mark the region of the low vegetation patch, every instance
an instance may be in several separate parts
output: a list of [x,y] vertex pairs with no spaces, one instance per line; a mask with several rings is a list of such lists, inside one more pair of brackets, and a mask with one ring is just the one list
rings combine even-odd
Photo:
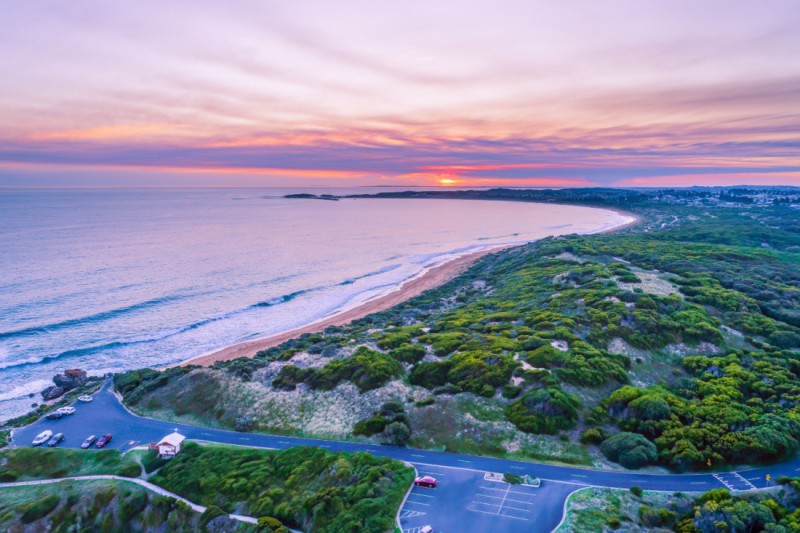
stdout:
[[189,442],[178,457],[170,461],[150,480],[202,505],[218,507],[224,511],[274,519],[286,525],[308,531],[325,532],[382,532],[393,529],[395,515],[413,478],[413,470],[396,461],[375,457],[365,453],[331,453],[316,447],[296,447],[280,451],[204,446]]
[[128,455],[123,456],[118,450],[76,450],[64,448],[37,448],[22,447],[0,451],[0,482],[7,482],[59,478],[76,476],[105,474],[129,477],[138,477],[142,469],[132,456]]

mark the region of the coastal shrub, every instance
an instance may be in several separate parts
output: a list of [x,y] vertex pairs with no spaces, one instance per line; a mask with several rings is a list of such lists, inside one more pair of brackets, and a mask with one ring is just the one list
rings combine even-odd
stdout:
[[419,338],[420,343],[431,344],[434,354],[439,357],[444,357],[451,354],[464,344],[469,335],[462,332],[442,332],[440,333],[432,333],[424,335]]
[[408,425],[402,422],[392,422],[384,428],[383,435],[384,441],[385,443],[397,446],[405,446],[408,444],[411,434],[411,432]]
[[96,450],[86,450],[62,448],[42,448],[20,447],[0,451],[0,476],[9,480],[22,480],[55,478],[79,475],[108,474],[132,477],[139,476],[140,468],[133,458],[122,455],[119,451],[111,449]]
[[390,420],[377,414],[373,414],[371,417],[360,420],[356,423],[353,429],[353,435],[370,436],[383,432],[386,427],[390,422]]
[[598,445],[605,440],[607,436],[605,431],[603,428],[596,427],[587,429],[581,434],[580,441],[583,445],[584,444]]
[[411,364],[415,364],[422,360],[427,353],[427,351],[424,346],[416,344],[403,344],[389,352],[393,358],[399,361]]
[[569,429],[575,426],[577,419],[577,410],[580,404],[578,398],[562,390],[554,388],[547,388],[528,392],[506,409],[506,415],[508,420],[515,424],[520,430],[531,433],[540,433],[553,434],[565,429]]
[[263,517],[272,517],[291,528],[330,533],[341,531],[381,532],[393,529],[395,515],[415,472],[399,462],[362,453],[332,453],[317,447],[294,447],[284,450],[275,450],[206,446],[188,443],[177,457],[169,461],[150,481],[177,493],[191,501],[207,506],[215,505],[224,511]]
[[294,365],[286,365],[281,368],[279,373],[272,381],[272,386],[277,389],[290,391],[295,389],[298,384],[302,383],[314,372],[313,369],[301,368]]
[[[371,416],[356,423],[353,430],[354,435],[372,436],[383,432],[386,439],[395,439],[395,437],[388,436],[386,432],[388,426],[394,423],[399,423],[404,425],[408,435],[402,445],[405,445],[410,437],[410,422],[402,402],[396,401],[387,401],[381,407],[379,411],[374,412]],[[399,431],[396,427],[393,432],[397,433]]]
[[57,507],[60,502],[60,498],[55,495],[48,495],[44,497],[30,502],[22,509],[21,520],[24,524],[29,524],[46,516]]
[[618,463],[627,468],[635,469],[655,463],[657,459],[657,451],[655,445],[640,434],[625,432],[620,432],[609,437],[602,443],[600,448],[602,453],[610,460]]
[[259,531],[263,531],[269,533],[290,533],[290,530],[287,528],[276,518],[267,516],[258,518],[257,524],[259,529]]

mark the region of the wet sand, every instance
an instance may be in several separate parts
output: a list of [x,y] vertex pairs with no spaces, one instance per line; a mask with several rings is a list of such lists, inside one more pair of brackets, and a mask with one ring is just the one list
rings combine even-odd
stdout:
[[507,247],[503,246],[461,256],[431,268],[418,276],[405,282],[396,290],[374,298],[356,307],[340,312],[317,321],[291,330],[262,338],[242,342],[183,361],[180,365],[197,365],[208,366],[218,361],[225,361],[243,357],[252,357],[259,351],[273,347],[304,334],[320,332],[330,326],[341,326],[374,313],[383,311],[421,294],[425,291],[442,285],[464,272],[481,257]]
[[[356,307],[339,312],[312,323],[283,332],[265,337],[239,343],[183,361],[180,365],[192,365],[209,366],[219,361],[226,361],[244,357],[251,358],[258,352],[278,345],[307,333],[318,333],[331,326],[340,326],[374,313],[386,310],[403,302],[417,296],[430,289],[443,285],[465,271],[480,258],[486,255],[512,246],[506,245],[467,254],[436,266],[405,282],[396,290],[374,298]],[[614,210],[621,215],[633,219],[597,233],[617,231],[637,223],[639,219],[629,213]]]

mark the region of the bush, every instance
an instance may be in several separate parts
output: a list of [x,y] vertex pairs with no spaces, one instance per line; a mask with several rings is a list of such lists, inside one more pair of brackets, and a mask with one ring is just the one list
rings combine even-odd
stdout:
[[601,448],[602,453],[610,460],[618,463],[627,468],[636,469],[656,462],[657,458],[656,446],[643,436],[635,433],[621,432],[611,436],[602,443]]
[[597,445],[604,441],[607,436],[605,430],[596,427],[586,429],[582,434],[580,438],[580,442],[585,445]]
[[271,517],[267,516],[258,518],[258,530],[263,531],[269,533],[290,533],[290,530],[283,525],[278,519]]
[[506,417],[521,430],[530,433],[541,433],[554,434],[560,430],[573,428],[577,420],[577,410],[580,404],[578,398],[560,389],[552,388],[547,388],[528,392],[521,398],[509,406],[506,410]]
[[356,435],[371,436],[383,432],[387,425],[389,424],[390,420],[374,413],[371,417],[359,421],[354,425],[353,434]]
[[384,431],[384,441],[389,444],[397,446],[407,446],[411,433],[409,427],[405,423],[399,422],[393,422],[386,427]]
[[404,344],[395,349],[392,350],[389,354],[395,359],[406,363],[415,364],[423,359],[427,352],[423,345]]
[[637,486],[634,486],[629,489],[632,494],[638,498],[641,498],[643,494],[643,490],[642,488]]
[[57,507],[60,502],[60,497],[53,495],[48,495],[40,499],[32,501],[25,506],[20,519],[25,524],[29,524],[37,520],[46,516]]

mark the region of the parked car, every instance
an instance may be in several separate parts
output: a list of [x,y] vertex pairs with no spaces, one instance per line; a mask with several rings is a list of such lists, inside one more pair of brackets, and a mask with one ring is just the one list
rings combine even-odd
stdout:
[[97,436],[93,435],[88,436],[81,445],[81,449],[86,449],[90,448],[93,443],[97,440]]
[[45,443],[50,439],[53,434],[53,432],[49,430],[45,430],[36,436],[32,443],[33,446],[39,446]]
[[414,481],[414,485],[419,486],[433,488],[437,486],[438,482],[435,477],[427,476],[420,477],[416,477]]
[[46,418],[52,420],[56,420],[61,418],[66,415],[58,410],[55,411],[51,412],[46,415]]
[[59,412],[63,414],[64,415],[70,415],[75,413],[76,411],[75,407],[70,406],[66,406],[58,409],[57,412]]
[[98,441],[97,439],[96,446],[98,448],[103,448],[112,440],[112,436],[109,432],[109,434],[104,434]]
[[54,447],[58,445],[64,438],[64,434],[62,433],[58,433],[54,435],[53,435],[47,443],[47,446],[52,447]]
[[425,525],[427,526],[423,526],[420,530],[419,529],[420,533],[435,533],[435,529],[431,526],[429,525]]
[[86,403],[93,401],[93,397],[90,395],[83,395],[79,397],[78,396],[78,400],[82,402],[88,402]]

